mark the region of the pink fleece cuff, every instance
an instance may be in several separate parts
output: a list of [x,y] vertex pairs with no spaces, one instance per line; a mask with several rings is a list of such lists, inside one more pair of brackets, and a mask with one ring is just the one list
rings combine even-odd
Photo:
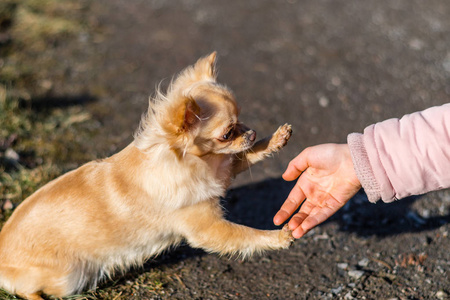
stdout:
[[347,140],[355,170],[357,176],[367,196],[369,201],[373,203],[377,202],[381,197],[381,193],[379,184],[377,182],[368,157],[364,144],[363,138],[363,134],[357,133],[353,133],[348,135]]

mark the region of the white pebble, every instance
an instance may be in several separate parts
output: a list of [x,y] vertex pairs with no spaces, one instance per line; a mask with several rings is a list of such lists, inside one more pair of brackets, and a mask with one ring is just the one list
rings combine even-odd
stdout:
[[339,269],[347,269],[348,267],[348,263],[338,263],[337,266]]
[[364,271],[358,270],[350,270],[348,273],[349,277],[356,279],[360,279],[364,274]]
[[358,266],[363,267],[367,267],[369,263],[369,259],[368,258],[364,258],[362,259],[358,262]]
[[320,106],[326,108],[324,107],[328,107],[329,103],[328,97],[327,99],[325,96],[323,96],[319,98],[319,104]]
[[447,299],[448,295],[447,293],[441,290],[439,291],[435,294],[436,298],[441,299]]
[[344,297],[345,300],[350,300],[355,299],[351,294],[351,292],[348,292]]
[[13,206],[12,202],[8,199],[4,202],[2,209],[3,208],[4,211],[12,210],[14,206]]

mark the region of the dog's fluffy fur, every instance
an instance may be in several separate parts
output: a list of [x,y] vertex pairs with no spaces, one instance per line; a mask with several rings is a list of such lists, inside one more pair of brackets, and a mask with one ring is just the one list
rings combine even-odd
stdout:
[[0,286],[27,299],[41,299],[41,293],[59,297],[77,293],[86,288],[95,288],[98,280],[116,270],[123,271],[133,265],[142,264],[144,260],[185,239],[190,245],[223,255],[228,254],[248,255],[265,250],[287,248],[293,239],[288,229],[268,231],[258,230],[226,221],[219,203],[232,177],[285,145],[292,133],[289,125],[282,126],[270,137],[255,143],[255,133],[238,121],[238,107],[230,90],[216,82],[215,60],[217,54],[213,53],[184,70],[170,85],[166,93],[157,92],[135,136],[134,142],[120,152],[107,159],[91,162],[54,180],[40,189],[19,205],[0,233]]

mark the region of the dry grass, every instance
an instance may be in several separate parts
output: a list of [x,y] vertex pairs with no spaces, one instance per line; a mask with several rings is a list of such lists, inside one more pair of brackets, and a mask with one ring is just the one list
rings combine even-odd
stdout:
[[19,106],[19,100],[8,96],[4,88],[0,84],[0,192],[1,202],[10,201],[16,205],[43,184],[58,176],[64,171],[78,162],[87,160],[94,155],[84,152],[82,139],[89,139],[90,132],[80,130],[89,126],[89,122],[93,122],[89,114],[83,111],[81,107],[72,107],[65,109],[51,109],[42,114]]
[[[73,106],[62,108],[47,107],[39,109],[32,108],[33,98],[43,96],[38,92],[44,88],[38,78],[45,77],[44,73],[52,70],[49,65],[58,63],[52,60],[52,51],[56,51],[54,45],[66,39],[74,38],[83,31],[81,12],[86,5],[86,1],[68,0],[4,0],[0,4],[0,204],[10,200],[16,205],[42,185],[76,164],[93,158],[93,154],[86,153],[83,148],[83,140],[90,137],[96,126],[90,115],[80,106]],[[0,222],[5,219],[0,214]]]
[[[96,133],[97,123],[81,104],[69,105],[58,105],[53,98],[50,105],[45,105],[47,93],[52,85],[47,78],[54,77],[56,73],[65,71],[58,68],[57,54],[59,45],[67,41],[79,38],[89,28],[85,26],[85,15],[88,11],[89,0],[1,0],[0,5],[0,229],[20,202],[44,184],[84,162],[96,158],[96,153],[89,152],[85,147],[86,142],[92,139]],[[164,292],[163,285],[168,280],[162,272],[156,270],[151,272],[130,274],[118,281],[107,281],[98,290],[71,297],[66,299],[153,299]],[[19,298],[0,289],[0,299],[10,300]],[[40,98],[38,107],[34,102],[35,98]]]
[[76,39],[88,29],[85,23],[84,11],[89,7],[88,0],[4,0],[0,2],[0,83],[5,84],[8,88],[12,87],[11,93],[21,99],[30,100],[32,96],[43,95],[52,87],[48,80],[49,74],[57,72],[62,73],[61,66],[61,61],[57,59],[58,45],[70,39]]

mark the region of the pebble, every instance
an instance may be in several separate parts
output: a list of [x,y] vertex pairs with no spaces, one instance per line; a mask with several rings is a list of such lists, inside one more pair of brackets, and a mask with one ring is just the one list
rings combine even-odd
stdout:
[[449,52],[446,57],[442,64],[444,68],[447,72],[450,72],[450,52]]
[[352,270],[348,271],[348,276],[355,279],[359,279],[364,275],[364,271],[358,270]]
[[344,297],[344,299],[349,300],[355,299],[356,298],[352,296],[351,292],[348,292]]
[[421,40],[417,38],[415,38],[411,40],[410,39],[409,44],[410,48],[414,50],[422,50],[422,49],[425,45],[425,43]]
[[341,79],[339,77],[335,76],[333,76],[331,80],[332,85],[338,87],[336,86],[340,86],[341,84]]
[[439,291],[435,294],[435,295],[437,299],[448,299],[448,297],[449,295],[445,292],[441,290]]
[[323,96],[319,98],[319,105],[324,108],[327,107],[328,107],[329,103],[328,97],[327,99],[325,96]]
[[328,240],[330,237],[326,232],[324,233],[323,234],[314,236],[313,240],[316,242],[316,241],[321,240]]
[[429,209],[424,209],[421,214],[421,217],[426,219],[430,217],[431,214]]
[[362,259],[358,262],[358,266],[363,267],[367,267],[369,263],[370,262],[368,258],[364,258]]
[[339,269],[347,269],[348,267],[348,263],[338,263],[337,266]]
[[337,295],[342,292],[343,288],[343,286],[338,286],[337,288],[331,289],[331,293],[335,295]]
[[8,199],[4,202],[4,203],[2,207],[3,211],[6,211],[14,209],[12,208],[14,207],[12,202]]
[[14,161],[18,161],[20,157],[19,158],[19,154],[12,149],[11,148],[7,148],[9,149],[6,149],[5,154],[4,154],[6,158],[7,158]]

